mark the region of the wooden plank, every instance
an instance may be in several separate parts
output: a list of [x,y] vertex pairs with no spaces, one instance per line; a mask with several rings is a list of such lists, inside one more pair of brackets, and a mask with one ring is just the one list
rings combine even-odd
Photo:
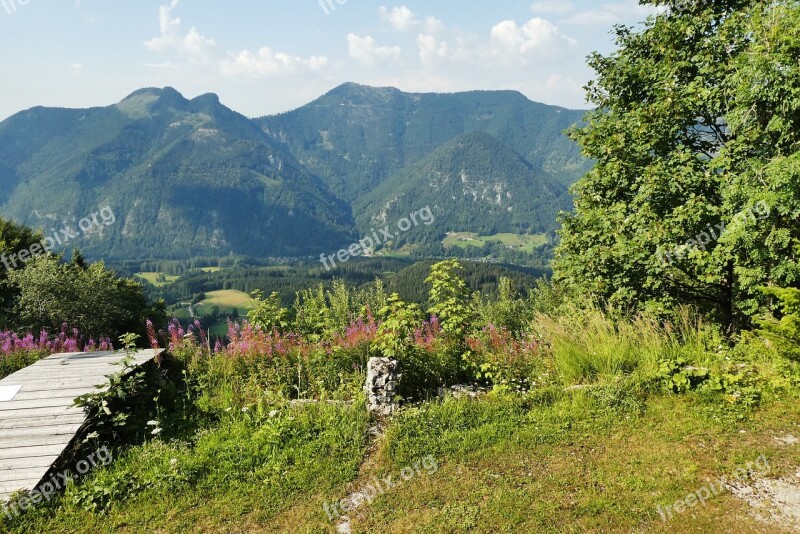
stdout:
[[18,436],[11,440],[0,440],[0,462],[4,456],[4,453],[9,450],[25,449],[31,447],[41,445],[41,446],[58,445],[67,446],[72,439],[78,429],[74,429],[76,430],[70,433],[56,433],[52,432],[46,435],[26,436]]
[[37,457],[18,459],[10,459],[3,463],[0,463],[0,472],[16,470],[20,469],[37,468],[41,470],[42,475],[44,475],[49,467],[51,467],[57,458],[52,456],[44,456],[42,457]]
[[59,398],[66,398],[73,399],[79,396],[97,391],[94,387],[86,387],[82,388],[73,388],[58,390],[46,390],[48,389],[28,391],[27,389],[21,391],[14,397],[14,401]]
[[41,479],[39,478],[31,477],[23,480],[0,482],[0,492],[10,495],[17,491],[31,489],[35,487]]
[[0,483],[5,482],[11,482],[19,480],[26,480],[38,477],[41,479],[43,475],[42,470],[39,466],[30,468],[11,470],[0,470]]
[[37,369],[37,373],[28,373],[18,375],[17,380],[24,384],[26,382],[30,380],[42,380],[59,379],[82,378],[85,380],[88,375],[94,377],[93,381],[89,385],[104,383],[107,376],[115,374],[119,372],[119,368],[99,366],[87,366],[86,368],[58,367]]
[[49,416],[43,416],[26,419],[0,419],[0,431],[9,429],[43,427],[50,427],[57,426],[61,424],[70,424],[79,422],[81,423],[85,421],[85,414],[81,413],[70,413],[65,415]]
[[8,460],[46,456],[58,456],[64,449],[63,445],[43,445],[25,446],[7,449],[0,449],[0,465],[7,465]]
[[[126,356],[122,353],[77,353],[52,355],[1,380],[0,387],[12,392],[0,399],[0,504],[7,500],[11,492],[17,489],[31,490],[51,468],[55,462],[69,445],[85,422],[85,414],[82,408],[72,406],[74,398],[83,394],[102,391],[94,386],[108,383],[107,376],[122,371],[122,366],[114,365]],[[141,366],[155,357],[163,351],[148,350],[137,353],[133,360],[132,366]]]
[[22,410],[35,408],[62,407],[72,404],[73,398],[65,397],[45,398],[29,400],[16,400],[0,403],[0,418],[4,418],[5,412],[17,410]]
[[3,440],[10,440],[18,438],[26,438],[38,436],[43,436],[69,434],[74,435],[83,423],[82,421],[71,424],[64,424],[43,426],[31,427],[23,427],[12,429],[0,429],[0,448],[5,444]]
[[21,391],[25,391],[29,392],[36,391],[49,391],[85,387],[93,388],[96,385],[104,383],[102,377],[100,382],[95,383],[89,382],[84,378],[76,377],[60,380],[62,379],[39,380],[33,379],[25,382]]
[[21,409],[5,413],[2,417],[3,421],[26,419],[33,417],[69,415],[78,414],[82,414],[83,412],[81,408],[77,408],[64,406],[58,406],[56,407],[48,407]]

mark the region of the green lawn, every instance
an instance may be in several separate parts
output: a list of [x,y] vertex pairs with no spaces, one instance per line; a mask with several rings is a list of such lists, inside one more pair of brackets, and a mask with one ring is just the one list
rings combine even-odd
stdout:
[[[417,471],[413,477],[351,511],[352,532],[576,532],[687,532],[779,533],[789,530],[753,519],[746,504],[727,491],[664,522],[656,509],[677,501],[763,455],[771,466],[767,478],[791,477],[800,463],[800,448],[775,439],[797,431],[800,406],[793,397],[770,402],[744,420],[732,422],[694,395],[655,397],[640,405],[579,393],[539,398],[433,401],[409,409],[389,422],[386,435],[377,441],[363,466],[357,467],[367,450],[360,438],[368,426],[357,410],[320,407],[278,408],[276,417],[249,423],[249,416],[200,432],[195,442],[157,442],[135,447],[67,493],[59,506],[43,506],[7,528],[12,532],[335,532],[322,507],[391,474],[397,482],[403,469],[429,457],[435,460],[435,469]],[[114,502],[105,513],[90,512],[73,503],[108,486],[131,496]]]
[[206,299],[195,306],[195,311],[197,315],[202,316],[210,315],[215,306],[219,307],[220,314],[231,314],[235,308],[243,314],[252,307],[253,303],[252,297],[246,293],[235,290],[220,290],[206,293]]
[[464,232],[449,232],[447,236],[443,241],[443,245],[447,248],[457,247],[462,249],[466,249],[470,247],[483,248],[488,243],[500,243],[515,250],[527,253],[532,253],[539,247],[547,243],[547,238],[544,234],[522,235],[507,233],[502,233],[489,236],[480,236],[476,233]]
[[[241,317],[245,316],[253,304],[253,299],[246,293],[234,290],[220,290],[206,293],[206,299],[194,306],[194,312],[197,317],[205,317],[211,315],[216,305],[222,318],[209,328],[209,336],[225,336],[228,330],[227,317],[233,314],[236,309]],[[172,308],[169,312],[171,316],[182,320],[186,320],[191,318],[188,308],[188,302]]]
[[155,272],[140,272],[133,275],[136,277],[142,278],[157,287],[162,287],[167,285],[179,279],[181,277],[174,275],[167,275],[163,273]]

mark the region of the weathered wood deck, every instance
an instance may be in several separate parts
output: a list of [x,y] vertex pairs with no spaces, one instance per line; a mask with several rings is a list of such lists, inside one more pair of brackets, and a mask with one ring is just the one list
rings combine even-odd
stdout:
[[[4,503],[13,492],[20,489],[33,490],[86,422],[83,410],[72,406],[74,399],[81,395],[98,391],[97,386],[108,386],[106,376],[120,371],[122,367],[115,365],[125,357],[123,352],[98,352],[94,353],[69,353],[53,355],[0,380],[0,504]],[[135,366],[141,366],[156,357],[162,351],[144,350],[134,354]]]

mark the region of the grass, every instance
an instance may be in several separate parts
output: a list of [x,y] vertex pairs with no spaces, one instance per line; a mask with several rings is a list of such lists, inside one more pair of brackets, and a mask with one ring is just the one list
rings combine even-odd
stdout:
[[[181,277],[177,275],[169,275],[159,272],[138,272],[134,276],[145,280],[157,287],[163,287],[172,283],[178,280]],[[196,269],[206,273],[216,273],[222,270],[220,267],[207,267]]]
[[476,233],[464,232],[449,232],[447,236],[443,241],[443,245],[447,248],[458,247],[456,248],[466,249],[470,247],[483,248],[488,243],[499,243],[509,248],[526,253],[532,253],[538,248],[547,243],[547,238],[544,234],[522,235],[507,233],[502,233],[489,236],[480,236]]
[[[0,532],[334,532],[334,526],[322,507],[389,477],[412,476],[349,513],[353,532],[784,532],[777,525],[758,523],[748,512],[748,505],[727,492],[666,521],[657,512],[763,456],[773,468],[768,477],[792,477],[800,465],[800,447],[775,438],[792,434],[798,436],[800,369],[758,338],[745,336],[732,347],[688,311],[677,313],[673,324],[642,318],[617,321],[600,311],[579,311],[566,307],[555,317],[536,315],[525,343],[495,333],[474,350],[524,351],[541,364],[528,369],[524,388],[499,381],[509,368],[480,365],[498,374],[495,391],[475,399],[416,397],[383,424],[384,434],[372,440],[374,422],[363,408],[363,365],[371,344],[349,333],[353,346],[327,339],[311,345],[289,335],[249,333],[220,354],[201,353],[188,340],[165,365],[176,370],[183,363],[191,388],[172,387],[174,403],[157,416],[164,432],[116,451],[117,461],[69,487],[58,502],[42,505],[10,524],[0,523]],[[240,302],[239,291],[208,294],[220,307]],[[439,337],[438,353],[426,353],[426,362],[460,348]],[[407,355],[401,357],[406,381],[423,365]],[[295,395],[323,402],[295,405],[286,401]],[[414,473],[408,468],[433,463],[437,469]],[[327,403],[328,399],[356,399],[353,404]]]
[[121,453],[110,467],[98,470],[80,485],[70,485],[57,506],[40,506],[11,525],[4,525],[0,515],[0,532],[227,532],[234,525],[268,521],[270,517],[299,504],[319,491],[341,486],[357,474],[365,441],[367,418],[361,407],[320,404],[278,408],[273,412],[250,412],[226,417],[215,427],[199,429],[193,436],[153,441]]
[[195,313],[200,316],[211,315],[213,307],[217,306],[221,314],[230,314],[236,309],[245,312],[251,308],[253,304],[253,300],[251,296],[246,293],[235,290],[220,290],[206,293],[206,298],[195,306]]
[[[430,454],[436,458],[437,471],[422,473],[351,512],[353,532],[761,532],[783,532],[748,516],[745,505],[729,494],[722,494],[665,523],[657,512],[658,506],[671,503],[765,454],[775,476],[793,473],[800,460],[800,448],[783,445],[773,437],[799,431],[800,405],[795,399],[774,400],[735,425],[716,417],[698,395],[655,397],[646,402],[611,406],[605,397],[582,392],[570,394],[547,392],[526,398],[495,398],[424,403],[395,417],[370,460],[358,471],[365,451],[363,410],[322,405],[282,410],[276,418],[231,420],[201,433],[195,444],[155,442],[137,447],[66,493],[58,507],[40,508],[10,528],[11,532],[51,531],[58,532],[334,532],[322,506],[368,484],[375,476],[386,477]],[[86,486],[108,487],[101,481],[134,479],[141,490],[126,500],[118,499],[104,514],[87,512],[72,503]]]
[[670,328],[665,331],[657,321],[639,316],[631,322],[613,323],[600,311],[586,312],[578,321],[571,317],[552,318],[544,316],[537,317],[538,328],[543,332],[551,346],[556,367],[567,385],[590,383],[619,376],[635,374],[635,378],[645,381],[657,374],[660,361],[683,359],[690,362],[709,363],[708,357],[720,343],[720,338],[687,313],[683,315],[678,329]]
[[158,272],[140,272],[133,275],[136,277],[142,278],[151,284],[157,287],[164,287],[179,279],[180,277],[176,275],[168,275]]
[[[771,476],[791,473],[800,461],[800,449],[781,446],[773,437],[798,430],[796,421],[800,411],[795,401],[780,401],[765,407],[746,422],[734,427],[709,417],[705,405],[697,397],[659,397],[648,403],[643,414],[608,411],[598,401],[579,396],[556,401],[553,405],[524,408],[513,402],[505,409],[496,404],[464,401],[422,407],[420,414],[402,418],[386,438],[397,446],[384,443],[383,456],[374,467],[376,472],[392,472],[413,459],[435,452],[441,468],[431,476],[421,476],[363,506],[351,518],[354,532],[686,532],[784,532],[758,522],[747,514],[745,505],[729,494],[723,494],[665,523],[658,514],[657,507],[672,503],[764,454],[775,471]],[[327,524],[319,509],[320,501],[344,496],[345,487],[337,494],[321,497],[282,513],[268,524],[274,530],[289,529],[296,532],[322,532]],[[417,432],[419,425],[445,425],[441,433]]]
[[[209,336],[225,336],[228,331],[227,317],[233,314],[235,309],[241,317],[246,315],[253,305],[253,300],[251,296],[243,292],[235,290],[219,290],[206,293],[206,298],[194,306],[194,312],[197,317],[206,317],[212,315],[214,307],[218,307],[218,311],[221,317],[218,321],[210,326],[208,330]],[[171,307],[169,312],[171,316],[181,320],[187,320],[191,318],[188,308],[188,303],[184,303]]]

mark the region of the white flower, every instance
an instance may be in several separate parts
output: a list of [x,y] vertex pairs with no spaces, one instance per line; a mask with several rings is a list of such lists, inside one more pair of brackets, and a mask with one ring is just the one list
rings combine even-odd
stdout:
[[269,412],[268,416],[271,418],[272,418],[278,415],[279,413],[279,411],[277,410],[273,410]]

